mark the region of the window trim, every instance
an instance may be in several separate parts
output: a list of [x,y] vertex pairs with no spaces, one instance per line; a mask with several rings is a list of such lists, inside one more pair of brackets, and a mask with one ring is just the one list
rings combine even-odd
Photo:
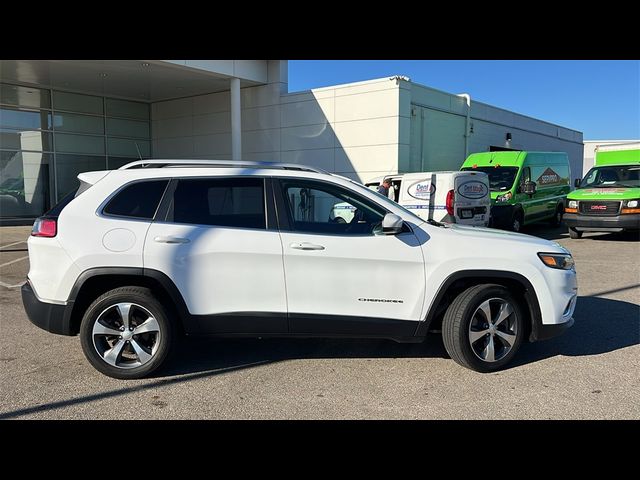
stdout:
[[[275,221],[276,217],[273,201],[269,194],[272,190],[271,179],[265,176],[249,175],[212,175],[210,176],[194,176],[172,177],[156,212],[156,218],[152,222],[165,224],[194,226],[204,228],[219,228],[258,231],[278,231]],[[168,218],[174,199],[174,194],[180,180],[212,180],[214,179],[257,179],[262,180],[264,210],[265,226],[261,228],[221,225],[201,224],[197,223],[179,222]]]
[[[144,222],[150,223],[154,221],[157,216],[172,179],[169,177],[155,177],[153,178],[146,178],[133,180],[122,185],[114,191],[101,203],[96,211],[96,215],[105,218],[110,218],[124,220]],[[153,182],[156,181],[163,181],[167,182],[152,217],[150,218],[135,217],[124,215],[111,214],[104,211],[112,199],[120,193],[124,189],[134,184],[146,182]]]
[[[358,192],[339,184],[320,179],[291,177],[272,177],[274,182],[274,193],[276,202],[278,222],[280,230],[298,234],[349,237],[374,237],[379,235],[373,233],[343,233],[321,232],[315,232],[296,230],[290,217],[292,212],[287,204],[283,182],[290,181],[297,181],[328,185],[329,187],[346,189],[357,199],[363,203],[368,204],[373,203],[387,214],[392,212],[382,205],[363,196]],[[407,231],[412,232],[406,221],[403,221],[403,225],[409,228]],[[404,228],[401,233],[405,233]]]

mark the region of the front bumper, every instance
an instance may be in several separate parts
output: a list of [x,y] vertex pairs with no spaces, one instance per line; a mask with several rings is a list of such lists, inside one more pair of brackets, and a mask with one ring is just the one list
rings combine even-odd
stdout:
[[490,221],[489,226],[495,228],[509,228],[511,225],[513,217],[515,210],[515,205],[511,204],[492,204],[490,208]]
[[73,302],[68,302],[64,305],[48,303],[40,300],[34,291],[28,280],[21,289],[23,304],[27,316],[32,323],[42,329],[57,334],[70,336],[74,335],[71,329],[71,313],[73,306]]
[[607,231],[618,232],[624,230],[640,230],[640,214],[628,214],[612,216],[605,216],[583,215],[579,213],[565,213],[563,218],[568,227],[572,228],[578,231]]

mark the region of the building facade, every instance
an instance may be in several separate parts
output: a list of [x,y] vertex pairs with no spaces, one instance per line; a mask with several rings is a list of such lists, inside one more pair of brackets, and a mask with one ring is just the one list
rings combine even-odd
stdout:
[[44,212],[74,186],[76,175],[83,171],[115,168],[138,158],[240,159],[308,164],[361,181],[387,174],[429,170],[457,170],[468,154],[481,151],[509,149],[563,151],[569,154],[573,179],[582,176],[583,152],[582,133],[475,101],[467,95],[445,93],[396,76],[299,92],[288,92],[286,60],[127,61],[0,61],[0,219],[6,222],[32,218]]

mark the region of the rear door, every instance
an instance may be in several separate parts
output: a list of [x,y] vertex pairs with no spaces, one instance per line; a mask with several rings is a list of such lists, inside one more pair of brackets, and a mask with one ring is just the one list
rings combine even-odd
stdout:
[[488,220],[490,205],[490,200],[488,176],[480,172],[462,172],[455,174],[454,180],[455,200],[454,206],[456,222],[463,224],[477,226],[484,226]]
[[179,178],[173,180],[162,206],[166,211],[161,220],[153,222],[146,237],[144,253],[144,267],[162,272],[169,276],[181,293],[191,314],[196,315],[200,330],[205,333],[286,333],[286,301],[280,236],[271,219],[273,214],[272,195],[267,195],[264,177],[235,177]]

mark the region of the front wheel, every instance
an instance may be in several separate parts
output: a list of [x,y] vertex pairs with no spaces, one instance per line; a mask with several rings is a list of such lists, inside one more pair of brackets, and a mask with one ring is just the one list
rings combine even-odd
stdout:
[[84,354],[93,367],[105,375],[120,379],[137,379],[147,376],[160,367],[166,359],[172,345],[173,329],[163,306],[153,295],[149,289],[132,286],[127,286],[111,290],[98,297],[89,307],[85,313],[80,326],[80,339]]
[[571,239],[578,239],[582,238],[583,232],[575,230],[576,229],[570,228],[569,229],[569,235]]
[[521,211],[515,211],[512,218],[510,228],[510,230],[516,232],[520,232],[522,228],[523,222],[523,215]]
[[519,303],[507,288],[493,284],[482,284],[471,287],[459,294],[446,311],[443,320],[442,334],[445,347],[452,359],[461,365],[479,372],[492,372],[500,369],[512,360],[521,344],[525,333],[523,313]]
[[553,217],[550,220],[550,225],[553,227],[559,227],[562,222],[564,211],[562,205],[558,205],[555,212]]

